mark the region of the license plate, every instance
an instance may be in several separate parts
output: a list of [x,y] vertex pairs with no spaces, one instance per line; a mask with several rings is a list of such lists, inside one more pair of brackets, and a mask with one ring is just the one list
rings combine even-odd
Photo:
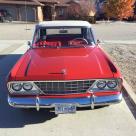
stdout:
[[76,105],[74,104],[55,104],[55,114],[62,114],[71,113],[75,113],[76,111]]

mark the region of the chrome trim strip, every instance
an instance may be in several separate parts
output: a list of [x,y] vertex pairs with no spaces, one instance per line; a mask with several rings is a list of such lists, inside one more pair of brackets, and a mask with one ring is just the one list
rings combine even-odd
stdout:
[[41,108],[54,108],[56,103],[71,103],[76,104],[77,107],[91,107],[93,110],[95,106],[101,106],[115,104],[121,102],[122,98],[122,94],[118,94],[120,95],[104,96],[97,97],[95,96],[91,97],[77,98],[60,98],[62,99],[58,98],[40,98],[37,96],[38,97],[33,97],[27,98],[29,97],[24,98],[20,97],[12,97],[8,96],[8,101],[9,105],[13,107],[24,108],[36,108],[38,110]]

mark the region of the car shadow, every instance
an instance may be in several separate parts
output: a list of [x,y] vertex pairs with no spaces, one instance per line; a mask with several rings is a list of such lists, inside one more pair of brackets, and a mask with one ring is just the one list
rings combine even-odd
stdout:
[[6,84],[6,78],[9,72],[18,59],[21,57],[21,54],[16,54],[18,55],[13,54],[15,55],[0,55],[0,128],[20,128],[26,126],[24,125],[33,124],[42,123],[52,119],[58,116],[53,113],[55,112],[49,112],[49,110],[44,110],[46,109],[41,110],[38,112],[34,109],[30,109],[25,110],[21,109],[13,108],[8,105],[7,98],[7,93],[8,95]]

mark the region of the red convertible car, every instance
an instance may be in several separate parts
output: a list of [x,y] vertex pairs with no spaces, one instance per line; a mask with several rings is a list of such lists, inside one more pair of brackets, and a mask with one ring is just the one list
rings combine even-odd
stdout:
[[97,106],[109,105],[121,102],[122,96],[121,87],[122,89],[122,78],[120,72],[101,48],[95,39],[92,29],[91,24],[85,21],[48,21],[39,23],[36,27],[32,43],[28,42],[30,47],[24,55],[20,59],[12,69],[9,74],[7,84],[9,92],[8,97],[8,104],[14,107],[25,108],[35,108],[38,110],[41,108],[54,108],[56,114],[63,113],[72,113],[76,112],[77,107],[90,107],[93,109]]

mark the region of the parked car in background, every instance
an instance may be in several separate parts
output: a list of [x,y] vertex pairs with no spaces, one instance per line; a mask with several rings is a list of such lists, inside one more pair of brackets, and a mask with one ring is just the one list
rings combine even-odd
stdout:
[[29,43],[30,48],[21,58],[12,69],[9,74],[7,83],[8,91],[9,89],[8,102],[12,107],[29,108],[35,108],[38,110],[41,108],[54,108],[56,114],[63,113],[72,113],[76,112],[76,107],[90,107],[93,109],[98,106],[108,105],[118,103],[122,100],[122,94],[121,90],[122,86],[122,77],[119,71],[109,58],[104,52],[96,41],[93,34],[91,24],[85,21],[45,21],[47,22],[42,22],[37,25],[35,31],[32,44]]
[[10,13],[6,10],[0,10],[0,22],[4,22],[9,21],[10,23],[13,19]]

